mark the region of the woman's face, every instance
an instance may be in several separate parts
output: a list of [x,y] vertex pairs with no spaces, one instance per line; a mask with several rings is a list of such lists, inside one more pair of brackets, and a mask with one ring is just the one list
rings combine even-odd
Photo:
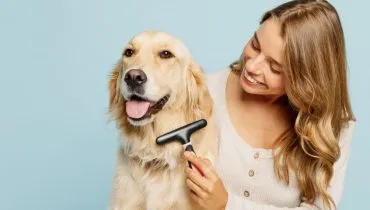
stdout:
[[284,75],[282,63],[283,55],[283,40],[280,34],[280,24],[276,19],[270,18],[263,23],[255,33],[253,37],[249,41],[244,50],[244,59],[246,62],[240,78],[240,85],[247,93],[260,95],[262,96],[271,97],[271,99],[276,99],[285,94],[284,85]]

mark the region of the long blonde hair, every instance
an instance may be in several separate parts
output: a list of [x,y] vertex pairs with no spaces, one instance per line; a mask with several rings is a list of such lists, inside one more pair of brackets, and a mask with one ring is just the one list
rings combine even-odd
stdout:
[[[262,18],[261,23],[271,18],[275,18],[281,25],[281,36],[284,41],[284,73],[286,77],[285,87],[287,99],[293,108],[294,120],[292,128],[281,135],[276,144],[274,159],[274,167],[277,178],[289,185],[289,169],[294,172],[302,192],[301,197],[304,202],[313,203],[316,197],[321,197],[325,205],[329,208],[335,207],[335,203],[327,191],[328,185],[333,175],[333,166],[340,156],[339,139],[340,130],[351,120],[355,119],[352,111],[348,94],[345,47],[343,31],[338,14],[334,7],[326,1],[310,0],[299,0],[285,3],[265,13]],[[239,60],[230,65],[231,69],[239,73],[245,63],[243,54]]]

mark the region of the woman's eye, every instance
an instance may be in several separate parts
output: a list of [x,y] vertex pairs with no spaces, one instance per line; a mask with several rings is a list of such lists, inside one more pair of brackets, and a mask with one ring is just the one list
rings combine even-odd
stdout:
[[129,48],[124,51],[124,56],[129,57],[130,57],[134,54],[134,50]]
[[255,39],[252,39],[251,45],[254,50],[259,51],[260,50],[258,44],[257,44]]
[[276,69],[278,68],[276,66],[275,68],[272,64],[270,67],[272,72],[275,74],[276,74],[280,75],[281,73],[281,71]]
[[171,52],[167,50],[164,50],[160,52],[159,55],[160,57],[164,59],[168,59],[174,57],[174,56]]

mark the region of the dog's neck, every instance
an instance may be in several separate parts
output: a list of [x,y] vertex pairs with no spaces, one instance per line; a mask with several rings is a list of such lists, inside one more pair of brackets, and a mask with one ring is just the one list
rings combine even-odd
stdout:
[[126,134],[124,138],[128,140],[126,142],[123,146],[124,150],[124,154],[136,161],[140,162],[144,168],[167,168],[172,169],[177,167],[183,149],[181,144],[174,142],[161,146],[156,144],[156,138],[159,136],[191,122],[196,118],[195,114],[187,115],[187,113],[180,109],[181,110],[167,110],[164,112],[157,113],[153,122],[144,126],[134,126],[130,125],[126,126]]
[[129,158],[135,162],[143,168],[144,170],[149,171],[153,171],[166,170],[170,168],[169,164],[165,161],[160,159],[155,158],[151,160],[147,161],[142,161],[144,160],[137,156],[133,156]]
[[169,169],[171,170],[177,168],[179,161],[180,157],[180,153],[182,150],[181,145],[176,144],[168,145],[162,147],[157,145],[153,146],[153,145],[143,141],[139,142],[140,141],[129,141],[123,144],[121,148],[123,152],[122,154],[128,159],[139,164],[142,168],[146,170],[155,171],[159,169]]

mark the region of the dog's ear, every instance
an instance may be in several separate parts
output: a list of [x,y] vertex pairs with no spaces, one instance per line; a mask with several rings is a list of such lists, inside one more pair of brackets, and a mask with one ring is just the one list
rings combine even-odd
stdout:
[[197,63],[193,62],[189,65],[188,70],[190,73],[190,77],[188,81],[189,83],[187,87],[188,96],[189,100],[189,108],[190,106],[189,114],[195,114],[195,119],[204,118],[208,118],[212,113],[213,101],[210,95],[207,87],[204,73],[202,69]]
[[120,78],[119,78],[121,70],[122,70],[122,62],[120,59],[115,66],[115,67],[110,75],[109,82],[109,111],[112,112],[114,111],[115,107],[117,107],[118,103],[120,103]]

